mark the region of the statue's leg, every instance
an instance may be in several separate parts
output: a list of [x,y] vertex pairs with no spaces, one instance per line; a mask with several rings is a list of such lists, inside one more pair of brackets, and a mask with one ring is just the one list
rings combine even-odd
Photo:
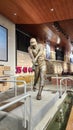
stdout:
[[37,65],[35,68],[34,76],[34,80],[33,91],[36,91],[36,85],[38,81],[39,75],[39,67]]
[[45,66],[42,66],[40,69],[40,81],[39,90],[37,96],[37,100],[41,100],[41,95],[45,82],[45,74],[46,70]]

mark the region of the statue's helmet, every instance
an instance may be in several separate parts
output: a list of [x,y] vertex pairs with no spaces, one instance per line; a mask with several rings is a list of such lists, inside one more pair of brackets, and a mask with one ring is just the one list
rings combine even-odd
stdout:
[[37,42],[35,38],[31,38],[30,41],[30,45],[33,46],[37,45]]

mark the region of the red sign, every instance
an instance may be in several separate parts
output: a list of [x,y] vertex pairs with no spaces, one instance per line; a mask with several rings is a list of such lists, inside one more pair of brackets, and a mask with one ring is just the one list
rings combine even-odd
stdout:
[[29,73],[33,72],[32,67],[18,67],[17,65],[16,69],[16,73],[21,73],[22,72],[26,73],[29,72]]

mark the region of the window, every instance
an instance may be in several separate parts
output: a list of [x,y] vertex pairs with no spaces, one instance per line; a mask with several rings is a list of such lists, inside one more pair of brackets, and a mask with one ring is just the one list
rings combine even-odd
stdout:
[[0,61],[8,61],[8,29],[0,25]]

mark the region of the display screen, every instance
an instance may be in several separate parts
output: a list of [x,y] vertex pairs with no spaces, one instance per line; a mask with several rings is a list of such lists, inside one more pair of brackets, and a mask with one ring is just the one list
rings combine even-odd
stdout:
[[56,54],[56,60],[59,60],[64,61],[64,51],[65,49],[61,47],[57,46],[56,46],[55,50]]
[[46,42],[45,47],[45,51],[46,59],[50,59],[50,42]]
[[70,54],[70,63],[73,63],[73,50]]
[[8,29],[0,25],[0,61],[8,61]]

